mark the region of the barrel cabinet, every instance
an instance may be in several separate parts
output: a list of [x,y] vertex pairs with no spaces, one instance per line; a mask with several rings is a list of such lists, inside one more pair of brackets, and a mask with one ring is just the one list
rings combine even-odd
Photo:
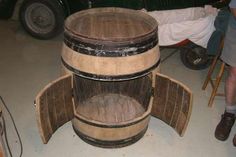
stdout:
[[151,116],[157,117],[175,129],[182,137],[187,126],[191,114],[192,102],[192,93],[185,85],[169,77],[159,73],[160,57],[158,42],[158,24],[152,17],[140,11],[120,8],[97,8],[78,12],[68,17],[65,22],[64,31],[64,40],[62,48],[61,61],[62,76],[49,84],[36,96],[36,115],[41,137],[44,143],[47,143],[52,135],[57,129],[68,121],[72,121],[72,125],[75,132],[81,139],[90,144],[101,147],[110,148],[127,146],[137,141],[142,138],[148,128],[149,121]]

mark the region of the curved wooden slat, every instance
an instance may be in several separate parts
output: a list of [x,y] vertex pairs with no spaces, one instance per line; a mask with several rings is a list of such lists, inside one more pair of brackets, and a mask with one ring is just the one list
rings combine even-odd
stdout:
[[70,75],[65,75],[67,76],[63,76],[56,80],[48,84],[37,96],[35,101],[36,105],[36,116],[37,122],[42,140],[45,144],[47,143],[54,132],[61,126],[72,119],[74,116],[73,106],[72,95],[72,76]]
[[163,121],[177,131],[180,136],[183,136],[184,133],[188,124],[192,109],[192,93],[186,86],[179,82],[162,74],[156,74],[155,86],[154,93],[154,99],[152,111],[152,115],[158,118]]

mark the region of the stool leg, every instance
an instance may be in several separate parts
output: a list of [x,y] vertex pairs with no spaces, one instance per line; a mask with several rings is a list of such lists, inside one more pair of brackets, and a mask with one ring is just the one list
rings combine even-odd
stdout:
[[207,76],[202,87],[202,90],[205,90],[211,78],[211,76],[213,72],[217,62],[219,56],[216,56],[213,61],[211,65],[207,74]]
[[217,91],[218,88],[223,75],[224,69],[225,67],[225,63],[222,63],[221,68],[220,66],[220,70],[216,78],[216,79],[212,92],[208,103],[208,107],[212,107],[213,101],[216,95]]

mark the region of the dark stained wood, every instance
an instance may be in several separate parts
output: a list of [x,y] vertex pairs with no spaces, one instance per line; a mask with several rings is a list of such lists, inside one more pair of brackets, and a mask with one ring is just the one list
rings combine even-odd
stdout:
[[166,76],[161,74],[157,74],[156,77],[155,87],[154,92],[154,98],[152,111],[152,115],[162,120],[173,128],[178,132],[181,137],[184,133],[186,128],[191,114],[192,106],[192,92],[185,86],[181,83]]
[[[63,84],[64,92],[63,90],[64,94],[63,92],[64,98],[63,96],[63,101],[67,103],[63,103],[64,105],[64,109],[67,111],[65,112],[66,114],[67,121],[70,121],[74,116],[75,115],[70,113],[74,113],[74,108],[71,106],[74,106],[74,103],[72,99],[71,101],[73,91],[72,87],[73,87],[72,83],[73,83],[72,79],[69,80],[69,78],[67,83],[65,79],[65,83]],[[71,82],[70,86],[69,84],[68,86],[70,80]],[[66,93],[67,92],[69,93]],[[69,106],[71,107],[68,107]]]
[[56,80],[49,84],[37,95],[36,100],[36,113],[37,121],[40,132],[41,137],[44,143],[47,143],[50,138],[55,131],[61,126],[72,119],[74,114],[73,112],[72,91],[72,86],[71,82],[72,76],[70,75],[66,75]]
[[182,96],[184,91],[183,88],[179,88],[178,86],[177,93],[176,104],[175,103],[174,109],[175,109],[172,120],[171,119],[170,125],[171,127],[176,128],[178,118],[179,112],[180,114],[181,107],[180,105],[175,105],[177,104],[182,104],[183,98]]
[[168,94],[167,92],[168,97],[165,108],[164,109],[164,114],[163,112],[164,118],[166,123],[170,124],[175,110],[176,105],[177,107],[176,101],[177,95],[177,91],[176,93],[178,86],[179,88],[178,84],[177,84],[174,82],[169,82],[168,89]]
[[[47,97],[46,93],[42,93],[40,97],[36,98],[36,116],[41,137],[44,143],[47,143],[48,139],[50,138],[52,133],[53,133],[53,129],[52,129],[49,117],[49,111],[47,101]],[[39,104],[41,105],[38,105]]]
[[50,124],[53,133],[54,132],[55,132],[57,128],[57,118],[55,104],[56,106],[55,101],[54,90],[53,88],[48,88],[48,90],[45,94],[47,103],[46,101],[46,103],[48,108],[48,113],[49,119],[51,126]]
[[162,118],[164,113],[165,105],[167,101],[168,97],[167,92],[168,94],[168,83],[169,83],[167,79],[160,79],[160,77],[157,77],[155,81],[156,85],[158,81],[158,86],[157,84],[154,90],[154,102],[158,102],[159,103],[155,103],[152,108],[152,112],[156,114],[154,115],[158,118]]
[[191,112],[191,106],[189,106],[189,104],[191,101],[191,97],[189,95],[188,91],[184,90],[183,95],[183,99],[182,106],[180,114],[178,118],[178,122],[176,128],[177,132],[183,132],[180,134],[184,135],[183,134],[187,126],[187,124],[189,120]]

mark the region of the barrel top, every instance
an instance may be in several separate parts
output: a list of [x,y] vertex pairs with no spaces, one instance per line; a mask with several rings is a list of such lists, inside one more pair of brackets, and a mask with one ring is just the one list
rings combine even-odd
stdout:
[[71,35],[81,38],[90,39],[109,41],[125,41],[142,37],[151,34],[156,33],[157,29],[157,24],[156,20],[147,14],[141,11],[134,10],[121,8],[112,8],[95,8],[82,11],[75,13],[68,17],[65,23],[65,31]]

